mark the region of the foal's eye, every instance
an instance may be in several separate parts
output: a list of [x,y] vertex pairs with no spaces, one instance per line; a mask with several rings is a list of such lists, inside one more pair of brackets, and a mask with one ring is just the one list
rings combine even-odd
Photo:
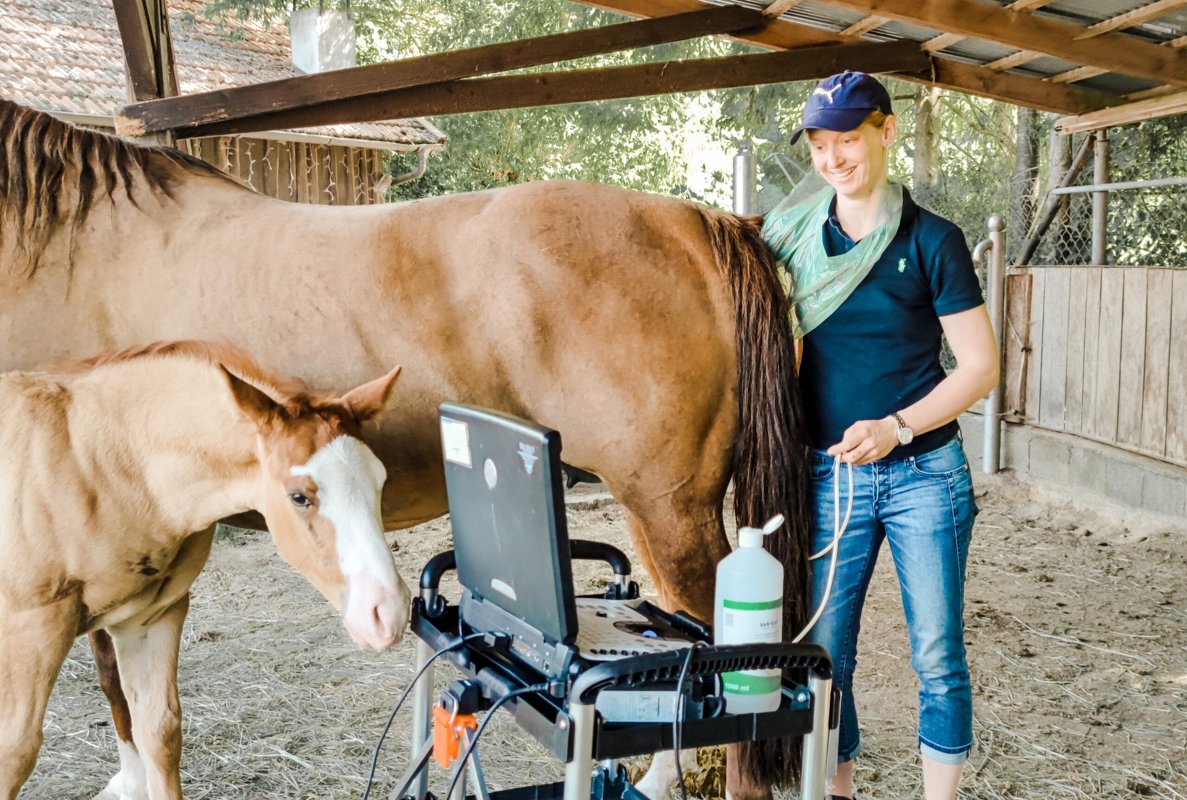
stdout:
[[300,508],[307,508],[313,505],[313,501],[306,495],[299,492],[289,494],[291,500],[294,505]]

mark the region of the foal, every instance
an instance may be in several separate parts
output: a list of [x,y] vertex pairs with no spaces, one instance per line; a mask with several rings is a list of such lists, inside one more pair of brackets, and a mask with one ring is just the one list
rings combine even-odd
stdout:
[[179,768],[181,732],[176,673],[181,628],[188,608],[190,586],[207,560],[216,520],[251,509],[262,513],[282,555],[343,612],[346,627],[357,643],[380,650],[401,638],[411,600],[383,538],[378,504],[386,475],[383,465],[358,437],[362,425],[383,413],[400,368],[335,399],[312,396],[296,381],[271,378],[230,345],[174,341],[97,357],[55,373],[0,374],[0,798],[14,798],[36,763],[47,699],[74,638],[88,632],[110,634],[128,704],[112,708],[120,736],[121,771],[109,789],[122,796],[167,800],[181,799]]

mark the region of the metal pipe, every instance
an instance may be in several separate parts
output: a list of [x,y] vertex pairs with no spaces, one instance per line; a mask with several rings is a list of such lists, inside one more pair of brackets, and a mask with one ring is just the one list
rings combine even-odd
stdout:
[[991,239],[987,238],[978,243],[974,248],[972,252],[972,261],[977,271],[982,271],[984,257],[986,252],[990,250],[992,243]]
[[[1107,265],[1107,226],[1108,192],[1099,190],[1093,193],[1092,234],[1092,265]],[[1109,148],[1106,128],[1094,132],[1094,183],[1101,185],[1108,183],[1109,167]]]
[[1004,352],[1005,272],[1004,220],[1000,215],[994,214],[988,218],[989,238],[977,246],[986,245],[984,252],[988,250],[988,265],[985,273],[988,311],[996,343],[999,369],[999,379],[984,403],[982,470],[984,474],[995,474],[999,469],[1000,461],[1004,371]]
[[756,178],[756,163],[749,145],[743,145],[741,150],[735,154],[733,165],[733,210],[735,214],[742,216],[748,216],[756,213],[757,203]]
[[[425,744],[430,743],[432,736],[431,729],[435,666],[429,666],[421,676],[413,692],[412,701],[412,751],[416,752]],[[424,667],[434,654],[432,647],[422,639],[418,638],[416,644],[416,663],[418,669]],[[427,793],[427,773],[423,768],[410,788],[412,797],[418,800],[425,800]]]
[[1170,178],[1107,183],[1055,188],[1048,193],[1055,195],[1060,195],[1092,192],[1158,188],[1180,186],[1187,185],[1187,177],[1172,177]]
[[832,679],[823,679],[815,675],[809,675],[809,690],[812,700],[812,730],[802,738],[802,762],[801,800],[820,800],[825,794],[830,734],[829,726]]
[[569,716],[572,722],[572,757],[566,766],[564,783],[563,800],[587,800],[591,797],[592,777],[593,736],[596,719],[594,706],[583,704],[574,695],[570,697]]

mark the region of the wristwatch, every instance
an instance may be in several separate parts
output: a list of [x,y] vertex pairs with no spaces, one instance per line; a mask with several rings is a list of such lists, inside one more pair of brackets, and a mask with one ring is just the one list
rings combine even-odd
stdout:
[[914,436],[914,431],[905,421],[899,413],[895,412],[893,415],[897,424],[897,439],[900,445],[906,445],[912,443]]

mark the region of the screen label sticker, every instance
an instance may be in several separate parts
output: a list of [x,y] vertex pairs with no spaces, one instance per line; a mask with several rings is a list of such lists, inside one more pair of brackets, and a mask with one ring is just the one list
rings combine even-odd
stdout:
[[440,422],[444,458],[448,461],[469,468],[473,467],[468,432],[468,425],[464,422],[443,417]]

